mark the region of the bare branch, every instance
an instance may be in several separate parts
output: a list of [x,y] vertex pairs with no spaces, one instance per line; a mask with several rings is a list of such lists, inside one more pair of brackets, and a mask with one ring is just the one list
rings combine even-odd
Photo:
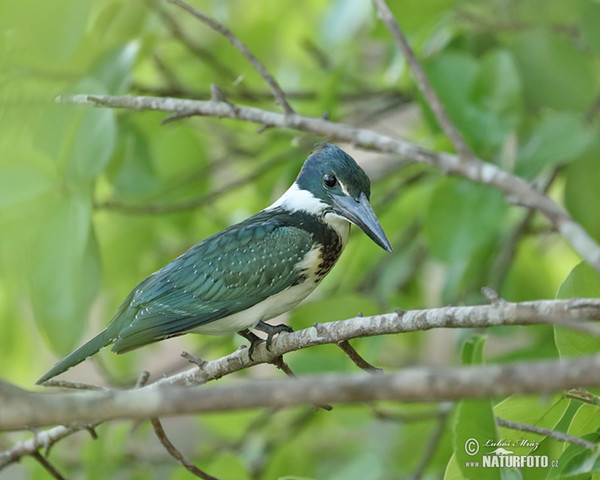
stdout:
[[215,477],[205,472],[186,459],[183,455],[172,443],[167,436],[158,418],[152,418],[151,422],[157,437],[170,455],[180,463],[190,472],[197,477],[207,480],[220,480]]
[[18,461],[23,457],[29,455],[33,455],[39,450],[43,448],[47,451],[57,442],[74,433],[83,430],[91,430],[101,422],[97,422],[91,425],[84,425],[80,424],[67,427],[61,425],[42,432],[37,432],[35,436],[28,440],[18,443],[12,448],[6,451],[0,453],[0,470],[10,464]]
[[270,127],[290,128],[348,142],[360,147],[396,154],[402,159],[432,165],[448,174],[458,175],[478,183],[495,187],[504,193],[505,197],[517,198],[520,205],[535,209],[549,220],[578,254],[596,270],[600,272],[600,247],[595,241],[563,208],[542,192],[538,191],[522,178],[513,175],[492,164],[473,158],[462,158],[446,152],[436,152],[409,142],[378,134],[370,130],[358,128],[348,125],[296,114],[281,114],[252,107],[234,106],[226,102],[220,102],[180,99],[169,97],[115,96],[79,94],[62,94],[55,100],[59,103],[85,105],[98,107],[125,108],[142,111],[151,110],[236,119]]
[[[370,317],[359,317],[343,321],[320,324],[311,328],[291,333],[283,333],[274,338],[270,351],[258,344],[251,361],[246,351],[241,350],[219,359],[206,362],[201,370],[196,367],[160,380],[146,388],[154,388],[166,385],[198,385],[259,363],[268,362],[285,353],[314,345],[333,343],[363,336],[379,335],[437,328],[486,327],[502,325],[530,325],[551,322],[558,319],[573,325],[583,325],[583,321],[600,319],[600,299],[553,300],[519,303],[501,302],[497,304],[471,307],[448,307],[426,310],[417,310]],[[11,449],[0,453],[0,469],[13,462],[42,448],[48,448],[61,439],[83,429],[92,428],[101,423],[96,419],[93,425],[72,424],[67,427],[59,426],[36,434],[34,438],[20,443]],[[20,399],[29,393],[0,382],[0,395],[4,401],[13,397],[15,403],[22,405]],[[1,416],[5,410],[0,410]]]
[[49,380],[45,382],[44,386],[49,387],[54,387],[71,389],[80,390],[106,390],[106,387],[95,385],[83,383],[76,382],[72,382],[60,380]]
[[511,429],[532,433],[552,438],[562,442],[566,442],[586,448],[596,448],[597,444],[587,440],[557,431],[533,425],[511,421],[496,417],[496,423],[500,426]]
[[386,25],[393,37],[398,47],[404,55],[419,89],[425,98],[432,110],[442,129],[451,141],[460,157],[464,159],[471,159],[476,157],[464,140],[462,136],[450,119],[444,107],[437,94],[430,83],[421,65],[385,0],[372,0],[375,6],[381,19]]
[[372,374],[375,373],[382,373],[384,369],[374,366],[365,360],[354,348],[349,342],[348,340],[343,340],[337,343],[337,344],[344,353],[354,362],[356,366]]
[[165,214],[184,210],[193,209],[209,204],[219,198],[254,181],[270,171],[276,166],[286,161],[289,157],[280,155],[269,160],[256,167],[253,171],[237,179],[232,180],[219,188],[194,198],[177,203],[168,204],[164,203],[130,204],[123,203],[117,200],[109,200],[95,203],[95,208],[100,209],[114,210],[127,213],[144,214]]
[[38,452],[40,451],[35,451],[32,455],[48,472],[49,474],[57,480],[66,480],[51,463],[43,456]]
[[600,397],[597,396],[586,390],[582,388],[577,388],[565,392],[565,397],[568,398],[574,399],[586,404],[596,406],[596,407],[600,406]]
[[578,386],[600,386],[600,354],[564,360],[531,361],[466,367],[412,368],[389,374],[370,375],[358,374],[331,374],[293,379],[257,380],[199,388],[151,385],[145,388],[102,392],[38,393],[23,391],[16,397],[2,398],[3,407],[0,411],[0,429],[22,429],[24,425],[39,426],[69,423],[75,421],[103,421],[117,419],[139,419],[264,407],[287,407],[309,403],[354,403],[389,400],[405,402],[435,402],[468,398],[484,398],[516,394],[549,393]]
[[424,472],[431,461],[442,438],[448,419],[449,411],[440,413],[437,423],[430,436],[425,446],[424,453],[414,473],[410,478],[412,480],[420,480],[423,476]]
[[274,338],[270,350],[266,349],[263,343],[256,346],[250,361],[247,351],[241,350],[216,360],[206,362],[202,370],[193,368],[164,379],[158,380],[157,384],[177,384],[186,386],[201,384],[259,363],[269,363],[278,356],[307,347],[331,343],[336,344],[341,341],[370,336],[428,330],[435,328],[481,328],[505,325],[529,325],[558,323],[562,326],[579,329],[589,328],[588,333],[600,333],[597,325],[583,323],[587,320],[600,319],[600,299],[576,299],[572,300],[547,300],[517,303],[507,302],[489,305],[461,307],[446,307],[431,309],[417,310],[366,317],[357,317],[347,320],[317,324],[310,328],[290,333],[283,333]]
[[[161,2],[156,0],[147,0],[147,3],[158,12],[166,26],[170,30],[171,34],[199,58],[216,72],[232,81],[236,78],[236,74],[216,56],[212,54],[211,50],[205,48],[198,44],[187,35],[183,29],[175,19],[166,9],[162,7]],[[179,88],[179,84],[171,85],[171,87],[175,86]]]
[[277,102],[283,107],[286,114],[293,114],[294,111],[287,101],[283,91],[272,75],[268,72],[264,66],[240,40],[227,28],[211,17],[208,16],[181,0],[167,0],[170,2],[187,11],[205,23],[213,29],[227,38],[232,44],[236,48],[243,54],[271,88]]

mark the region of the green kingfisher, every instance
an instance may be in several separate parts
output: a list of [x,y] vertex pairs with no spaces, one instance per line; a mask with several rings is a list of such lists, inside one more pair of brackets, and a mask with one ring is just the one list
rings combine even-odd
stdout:
[[352,157],[333,144],[321,144],[307,159],[292,186],[274,203],[260,212],[205,239],[162,268],[139,283],[126,298],[105,330],[61,360],[36,383],[42,383],[90,357],[104,347],[112,344],[112,351],[120,354],[157,341],[187,333],[220,334],[238,332],[251,341],[251,350],[259,338],[249,330],[253,328],[267,333],[267,349],[274,334],[292,329],[285,325],[271,325],[264,322],[291,309],[311,293],[333,267],[347,243],[351,223],[357,226],[379,246],[391,253],[391,246],[370,204],[370,180]]

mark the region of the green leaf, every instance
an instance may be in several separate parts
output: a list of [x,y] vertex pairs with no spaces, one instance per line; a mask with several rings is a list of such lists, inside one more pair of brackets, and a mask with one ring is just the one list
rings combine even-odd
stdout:
[[466,466],[471,462],[481,462],[483,454],[493,451],[495,447],[485,446],[489,442],[494,442],[497,438],[496,425],[490,400],[481,400],[470,399],[459,402],[456,410],[456,421],[454,427],[454,453],[459,467],[466,478],[475,478],[483,480],[499,480],[501,476],[499,468],[478,468]]
[[39,240],[32,255],[30,271],[32,298],[36,322],[53,349],[60,354],[66,354],[75,346],[87,326],[86,320],[90,306],[100,286],[100,265],[98,245],[91,229],[89,199],[74,195],[63,199],[49,212],[46,222],[40,228]]
[[469,260],[477,249],[496,238],[501,228],[507,209],[500,192],[488,187],[472,183],[465,180],[452,178],[443,180],[435,190],[427,209],[424,233],[428,246],[434,256],[444,261],[453,262]]
[[[115,114],[111,109],[82,107],[59,105],[51,105],[46,108],[43,114],[38,133],[35,138],[36,146],[46,152],[65,168],[65,176],[71,183],[75,184],[80,181],[94,180],[104,169],[112,156],[117,137]],[[87,78],[67,90],[72,93],[102,94],[107,92],[102,84],[91,78]]]
[[126,92],[129,88],[131,80],[132,69],[139,51],[139,43],[135,40],[124,45],[120,45],[112,49],[101,58],[89,73],[101,83],[109,94],[116,95]]
[[18,204],[32,199],[44,193],[48,192],[52,185],[52,182],[33,167],[26,165],[9,165],[0,169],[0,210],[6,208],[14,206]]
[[[573,269],[560,287],[556,297],[565,299],[572,298],[596,298],[600,296],[600,277],[596,271],[586,263],[581,262]],[[561,357],[591,354],[594,354],[600,351],[600,342],[592,336],[576,332],[565,328],[555,327],[555,342],[558,350]]]
[[[563,416],[570,402],[561,395],[556,395],[549,398],[541,399],[535,396],[512,395],[495,405],[494,412],[498,417],[518,422],[534,425],[545,428],[552,429],[556,426]],[[518,436],[522,437],[522,432],[518,432]],[[503,434],[509,433],[507,429]]]
[[600,297],[600,275],[590,266],[586,262],[582,262],[575,266],[563,283],[560,287],[557,296],[560,299],[565,299],[577,297],[582,298],[595,298]]
[[483,363],[483,348],[485,343],[486,337],[478,335],[474,335],[468,339],[463,343],[462,350],[462,365],[478,365]]
[[590,206],[600,205],[600,170],[598,167],[598,160],[600,153],[600,146],[596,145],[594,149],[590,149],[583,157],[568,165],[566,171],[565,196],[565,203],[567,208],[575,220],[579,222],[596,241],[600,241],[600,216],[595,209]]
[[577,410],[570,423],[567,433],[577,437],[582,437],[591,433],[594,433],[600,429],[600,411],[597,406],[585,404],[582,404]]
[[[596,449],[587,449],[577,445],[569,444],[558,460],[558,468],[551,469],[548,476],[548,480],[553,480],[558,479],[563,480],[589,480],[591,472],[600,472],[600,450]],[[595,432],[582,438],[597,443],[600,437],[600,434]]]
[[[114,149],[117,135],[115,115],[112,109],[86,107],[79,121],[75,120],[74,133],[67,156],[66,171],[66,176],[74,181],[85,180],[92,180],[103,171],[110,159]],[[100,90],[104,91],[103,87],[95,86],[93,81],[81,83],[78,89],[94,93]]]
[[465,476],[459,466],[456,454],[454,453],[451,457],[446,467],[445,473],[443,479],[444,480],[466,480],[468,477]]
[[594,134],[585,124],[580,116],[575,114],[559,112],[544,116],[526,139],[525,143],[520,146],[517,156],[516,173],[522,177],[533,178],[545,168],[553,167],[565,164],[579,157],[590,145],[594,138]]
[[583,112],[589,107],[596,93],[596,80],[589,60],[584,53],[573,45],[566,36],[548,29],[534,31],[521,34],[513,48],[513,52],[516,58],[523,81],[526,99],[533,105],[539,107],[548,107],[560,110],[577,110]]
[[109,169],[112,182],[117,196],[124,199],[134,199],[147,196],[155,192],[160,185],[154,172],[152,151],[148,148],[147,140],[137,129],[129,124],[123,124],[120,128],[120,142],[116,153]]
[[[507,134],[515,129],[519,122],[522,111],[521,84],[515,63],[510,53],[505,50],[492,50],[480,60],[461,52],[450,51],[444,52],[425,64],[428,76],[452,120],[470,143],[477,150],[483,149],[484,153],[501,146]],[[430,121],[434,122],[428,107],[426,106]]]
[[597,27],[600,25],[600,5],[598,2],[586,2],[586,4],[582,11],[581,26],[581,34],[585,43],[596,52],[600,52],[600,28]]
[[[446,51],[423,63],[427,76],[451,119],[461,131],[469,127],[469,115],[467,111],[471,106],[470,96],[479,70],[479,66],[475,58],[465,52],[451,51]],[[423,104],[427,117],[432,125],[438,125],[428,105]]]
[[493,50],[481,59],[479,69],[475,78],[470,97],[471,101],[475,107],[471,123],[473,133],[480,143],[494,147],[501,146],[507,134],[514,130],[518,125],[523,107],[522,102],[521,83],[515,62],[511,54],[505,50]]
[[344,44],[361,30],[370,19],[371,6],[367,3],[357,3],[352,0],[336,0],[329,3],[328,9],[323,17],[320,32],[320,39],[322,43],[330,47],[334,47],[340,44]]

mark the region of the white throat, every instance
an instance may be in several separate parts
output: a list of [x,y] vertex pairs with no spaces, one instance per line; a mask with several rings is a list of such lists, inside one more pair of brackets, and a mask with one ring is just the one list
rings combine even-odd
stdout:
[[350,229],[350,222],[345,218],[331,211],[323,215],[324,211],[329,206],[306,190],[300,189],[295,182],[278,200],[263,210],[268,211],[281,208],[289,212],[294,212],[301,211],[321,217],[328,226],[336,231],[340,238],[344,247],[346,245]]
[[311,214],[320,216],[327,207],[327,204],[323,202],[307,190],[300,189],[295,182],[278,200],[263,210],[268,211],[278,208],[282,208],[290,212],[303,211]]

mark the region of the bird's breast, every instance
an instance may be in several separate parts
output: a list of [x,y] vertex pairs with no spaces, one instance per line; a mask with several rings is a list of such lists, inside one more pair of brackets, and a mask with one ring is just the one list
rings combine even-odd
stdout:
[[320,236],[319,239],[314,242],[312,247],[301,262],[299,266],[304,277],[308,281],[316,283],[320,282],[331,270],[339,258],[347,242],[350,225],[346,220],[337,217],[328,219],[325,234]]

